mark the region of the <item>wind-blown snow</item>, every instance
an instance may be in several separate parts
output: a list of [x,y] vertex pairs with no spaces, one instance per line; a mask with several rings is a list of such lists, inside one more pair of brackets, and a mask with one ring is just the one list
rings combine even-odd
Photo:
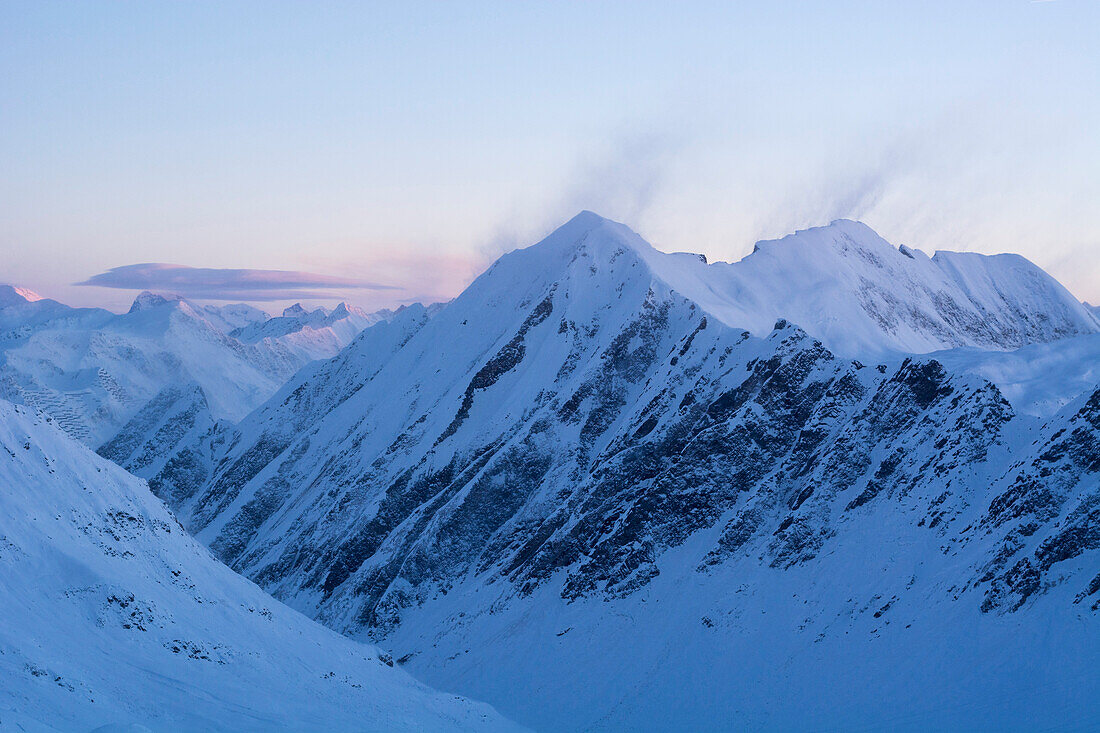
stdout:
[[953,371],[974,373],[997,385],[1017,410],[1045,419],[1050,418],[1080,395],[1100,385],[1100,335],[1092,334],[1040,344],[1031,344],[1012,351],[1000,351],[965,348],[933,353],[934,357]]
[[427,689],[396,668],[374,648],[354,643],[291,611],[218,562],[186,533],[143,483],[79,445],[43,417],[26,408],[0,401],[0,609],[0,730],[90,730],[102,725],[168,731],[368,730],[505,730],[514,728],[486,706]]

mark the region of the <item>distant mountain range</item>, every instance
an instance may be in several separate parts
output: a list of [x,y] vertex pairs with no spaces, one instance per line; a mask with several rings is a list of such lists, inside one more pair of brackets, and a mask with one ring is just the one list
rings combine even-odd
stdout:
[[310,361],[333,356],[365,326],[390,317],[388,310],[372,315],[342,304],[331,312],[321,308],[309,313],[297,305],[276,318],[245,304],[200,307],[177,296],[141,292],[128,312],[120,316],[101,309],[75,309],[13,286],[0,286],[0,398],[47,410],[69,434],[95,447],[110,438],[128,419],[164,389],[192,386],[200,390],[215,419],[239,420],[273,394],[284,381]]

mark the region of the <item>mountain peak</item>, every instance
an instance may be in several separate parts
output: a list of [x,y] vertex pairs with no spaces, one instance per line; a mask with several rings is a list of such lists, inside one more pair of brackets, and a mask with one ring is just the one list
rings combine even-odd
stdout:
[[170,303],[179,303],[183,301],[183,297],[179,295],[170,293],[157,293],[150,291],[143,291],[134,300],[129,312],[132,313],[149,310]]
[[546,286],[581,256],[590,258],[588,272],[605,271],[604,287],[620,287],[620,278],[649,277],[690,300],[728,326],[765,336],[779,317],[799,325],[836,353],[845,355],[890,352],[923,353],[962,346],[1002,350],[1082,334],[1100,332],[1100,320],[1051,277],[1021,256],[938,253],[933,257],[919,250],[890,244],[865,223],[843,219],[756,244],[753,253],[736,262],[708,263],[696,255],[660,252],[626,226],[584,210],[536,244],[503,257],[493,267],[503,285],[535,275],[532,287]]
[[308,314],[307,312],[301,304],[302,303],[295,303],[295,304],[283,310],[282,315],[283,317],[294,318],[300,318]]
[[788,247],[798,245],[817,248],[832,248],[844,251],[854,246],[864,250],[893,249],[891,245],[869,226],[863,222],[847,219],[836,219],[829,224],[800,230],[776,239],[758,241],[754,246],[753,253],[779,246]]
[[585,209],[581,211],[569,220],[565,225],[575,224],[579,226],[591,228],[606,223],[617,223],[598,214],[590,210]]
[[583,236],[595,230],[606,229],[614,230],[615,228],[628,229],[625,225],[603,217],[589,210],[583,210],[555,229],[544,241]]
[[31,290],[18,286],[7,284],[0,284],[0,307],[5,307],[11,305],[42,300],[43,297]]
[[582,245],[611,245],[615,247],[625,246],[641,252],[649,252],[654,251],[653,247],[634,231],[624,224],[608,219],[588,210],[583,210],[537,243],[524,249],[539,252],[554,252],[571,251]]
[[356,316],[362,318],[366,318],[370,315],[356,306],[350,306],[345,302],[341,302],[330,312],[326,316],[327,320],[331,322],[341,320],[352,316]]

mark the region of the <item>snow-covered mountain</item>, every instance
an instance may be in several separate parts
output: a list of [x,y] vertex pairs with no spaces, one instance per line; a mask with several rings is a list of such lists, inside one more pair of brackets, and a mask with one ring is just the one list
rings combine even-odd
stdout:
[[[176,506],[184,501],[193,489],[209,479],[218,456],[224,451],[225,441],[238,433],[231,424],[218,420],[211,410],[202,389],[192,386],[168,386],[140,410],[108,441],[98,448],[98,453],[140,477],[148,479],[154,491]],[[350,358],[380,363],[402,344],[410,332],[421,326],[440,307],[415,304],[386,312],[356,338],[356,346],[331,360],[312,362],[280,389],[279,395],[294,394],[299,405],[298,414],[287,422],[288,415],[280,415],[281,423],[269,427],[290,436],[302,428],[301,419],[311,420],[310,408],[321,412],[325,405],[335,404],[359,386],[357,382],[343,382],[342,377],[352,373],[343,360]],[[315,374],[337,374],[335,379],[315,378]]]
[[[150,482],[218,556],[294,607],[341,631],[375,638],[428,681],[485,699],[534,727],[616,729],[759,727],[1026,727],[1050,720],[1082,723],[1100,716],[1100,615],[1100,391],[1076,353],[1091,354],[1097,319],[1057,283],[1022,258],[895,250],[861,224],[843,221],[766,244],[737,264],[707,264],[697,255],[660,253],[621,225],[584,212],[535,246],[506,255],[437,314],[414,309],[366,330],[334,360],[309,366],[237,426],[150,449],[166,459]],[[1019,410],[997,385],[990,351],[1055,343],[1076,381]]]
[[244,325],[232,331],[231,335],[244,343],[250,344],[275,342],[288,349],[306,361],[332,357],[351,341],[364,327],[393,318],[393,311],[386,309],[373,313],[367,313],[357,308],[342,303],[330,311],[321,307],[307,312],[299,303],[285,309],[281,316]]
[[42,296],[29,289],[8,284],[0,284],[0,308],[25,303],[43,300]]
[[[865,356],[887,352],[922,353],[963,346],[1002,350],[1100,331],[1100,318],[1045,272],[1017,254],[989,256],[972,253],[938,252],[931,257],[916,249],[892,246],[861,222],[838,220],[827,226],[797,232],[782,239],[757,243],[753,253],[736,263],[707,263],[700,255],[660,253],[622,225],[605,224],[648,265],[657,278],[729,326],[764,335],[779,317],[799,324],[837,354]],[[584,228],[596,216],[585,212],[567,226]]]
[[203,306],[203,314],[210,323],[225,333],[229,333],[237,329],[269,320],[271,316],[264,311],[248,304],[239,303],[220,306],[209,304]]
[[[292,375],[309,361],[332,357],[368,323],[390,316],[388,312],[371,317],[343,306],[324,316],[321,323],[290,318],[270,319],[261,311],[242,304],[201,308],[177,296],[141,292],[128,312],[119,316],[100,309],[75,309],[51,300],[29,298],[14,288],[0,291],[0,397],[36,407],[54,416],[68,433],[94,447],[111,438],[120,427],[162,390],[196,386],[215,419],[239,420],[273,394]],[[233,334],[280,321],[278,334],[242,340]]]
[[286,608],[211,557],[208,550],[194,541],[143,483],[69,438],[52,419],[0,400],[0,608],[0,730],[89,730],[104,725],[168,731],[371,730],[512,730],[490,707],[428,689],[412,679],[374,648],[354,643]]
[[1049,417],[1100,383],[1100,334],[1091,334],[1039,344],[1031,344],[1011,351],[983,350],[971,348],[961,348],[930,354],[952,371],[975,374],[996,384],[1017,411],[1042,418]]

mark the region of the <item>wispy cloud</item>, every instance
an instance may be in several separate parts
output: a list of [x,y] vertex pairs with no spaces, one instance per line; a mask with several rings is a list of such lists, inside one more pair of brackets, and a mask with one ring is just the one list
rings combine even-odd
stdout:
[[425,244],[381,247],[364,244],[361,251],[372,253],[367,256],[341,257],[319,254],[311,257],[311,263],[331,271],[345,272],[351,275],[371,276],[388,282],[401,284],[400,291],[384,290],[363,293],[352,298],[356,304],[369,309],[387,307],[414,302],[430,303],[450,300],[467,287],[473,279],[487,267],[493,258],[479,253],[436,251],[430,244]]
[[636,228],[643,228],[647,216],[667,189],[678,154],[688,145],[687,132],[652,123],[642,129],[612,130],[599,141],[579,153],[569,169],[563,185],[537,201],[516,202],[477,247],[480,257],[486,263],[515,248],[531,245],[581,211],[588,210]]
[[398,287],[354,278],[339,277],[299,271],[211,268],[201,268],[159,263],[144,263],[116,267],[74,285],[122,289],[167,291],[199,300],[229,300],[270,301],[292,299],[330,298],[339,291],[382,290],[402,290]]
[[684,142],[681,138],[668,132],[650,131],[642,133],[636,132],[611,137],[603,150],[592,156],[581,160],[573,177],[574,184],[564,197],[565,209],[574,212],[587,208],[624,221],[636,222],[647,212],[668,179],[669,167]]

